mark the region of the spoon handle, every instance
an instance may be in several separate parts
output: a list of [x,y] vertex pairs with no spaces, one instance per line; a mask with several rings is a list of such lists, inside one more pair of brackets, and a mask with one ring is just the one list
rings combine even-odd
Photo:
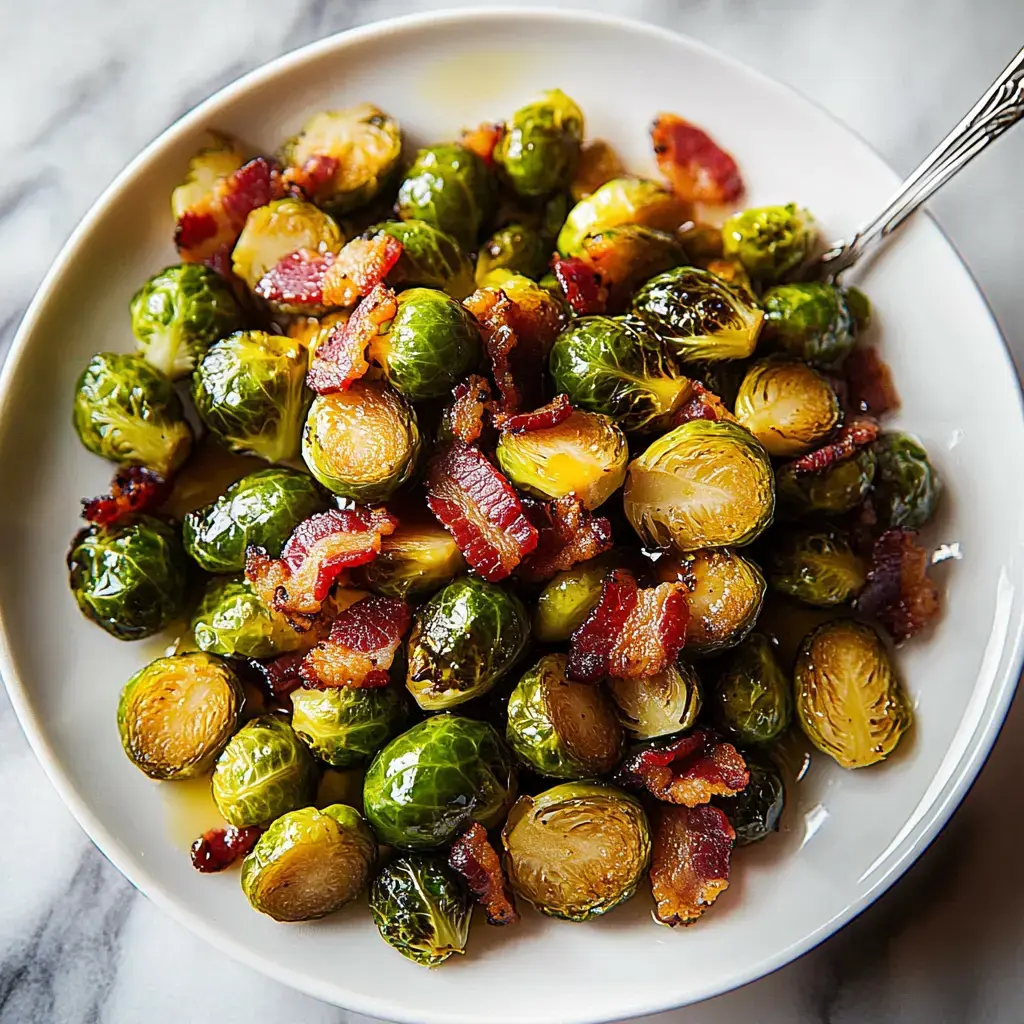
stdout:
[[837,243],[819,259],[819,276],[831,281],[883,241],[913,213],[919,206],[977,155],[1024,116],[1024,49],[1021,49],[973,107],[906,180],[877,217],[860,227],[850,240]]

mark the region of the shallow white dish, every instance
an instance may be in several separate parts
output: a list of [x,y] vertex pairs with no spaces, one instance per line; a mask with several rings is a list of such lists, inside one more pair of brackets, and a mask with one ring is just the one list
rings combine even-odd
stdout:
[[652,925],[646,896],[585,927],[528,915],[508,933],[475,925],[468,956],[429,973],[405,961],[379,939],[368,915],[359,906],[323,922],[281,927],[249,910],[233,873],[208,878],[194,873],[181,842],[168,836],[166,802],[122,754],[113,715],[120,686],[157,646],[120,644],[82,618],[67,590],[63,556],[78,521],[78,497],[101,491],[112,468],[80,448],[69,422],[74,379],[93,351],[132,348],[126,303],[146,275],[174,261],[168,196],[208,127],[228,131],[268,151],[316,110],[370,100],[400,117],[413,143],[449,138],[460,126],[500,117],[543,88],[561,86],[583,106],[589,135],[611,139],[633,171],[653,170],[646,127],[660,109],[680,112],[705,127],[737,157],[749,186],[749,204],[795,200],[814,211],[828,237],[842,236],[883,203],[897,178],[860,140],[800,97],[690,40],[638,24],[587,15],[523,11],[444,14],[398,20],[334,37],[277,61],[214,96],[154,142],[104,194],[68,243],[26,315],[0,382],[0,668],[28,737],[59,792],[99,847],[145,893],[204,938],[257,969],[313,995],[374,1016],[423,1024],[604,1021],[665,1009],[714,995],[776,969],[826,937],[866,906],[900,875],[938,832],[973,780],[1000,727],[1020,669],[1024,623],[1024,479],[1014,465],[1024,447],[1024,421],[1016,379],[995,324],[964,266],[931,220],[919,216],[860,281],[875,304],[882,342],[904,402],[897,422],[921,437],[949,486],[929,540],[959,542],[964,558],[938,570],[946,589],[946,612],[934,635],[900,651],[899,665],[917,709],[917,727],[892,763],[852,774],[818,760],[792,797],[781,835],[734,857],[734,885],[711,914],[695,928],[671,931]]

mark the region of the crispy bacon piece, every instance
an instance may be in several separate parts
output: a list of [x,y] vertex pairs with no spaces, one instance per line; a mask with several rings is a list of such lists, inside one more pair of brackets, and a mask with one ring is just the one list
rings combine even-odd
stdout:
[[613,542],[611,522],[606,518],[593,516],[578,498],[571,495],[549,502],[524,501],[524,510],[538,532],[538,542],[534,551],[523,560],[519,568],[519,575],[529,582],[541,582],[550,579],[559,572],[611,549]]
[[309,629],[318,615],[331,588],[345,570],[372,561],[380,552],[381,538],[394,532],[399,522],[384,509],[357,507],[349,510],[331,510],[313,515],[297,526],[283,547],[281,559],[271,559],[264,548],[250,546],[246,554],[246,577],[265,604],[287,617],[295,629],[302,631]]
[[726,742],[709,730],[696,730],[688,735],[638,751],[625,761],[616,776],[617,783],[632,789],[645,789],[658,799],[670,803],[693,807],[708,803],[713,796],[734,796],[745,788],[749,781],[749,773],[742,757],[733,745]]
[[735,832],[723,810],[710,805],[696,807],[668,806],[660,807],[656,816],[650,877],[658,921],[669,926],[688,925],[696,921],[729,885],[730,856],[735,837]]
[[527,413],[520,413],[506,418],[502,424],[502,431],[511,434],[520,434],[536,430],[551,428],[558,425],[566,420],[572,415],[573,407],[567,395],[559,394],[547,404]]
[[453,400],[444,411],[444,429],[452,436],[467,444],[473,444],[478,441],[486,425],[486,415],[493,412],[493,401],[489,382],[482,375],[472,375],[453,388]]
[[607,309],[608,297],[608,289],[602,282],[601,277],[588,262],[579,257],[562,257],[556,255],[552,261],[552,271],[574,313],[580,316],[604,313]]
[[367,348],[380,333],[382,325],[389,323],[397,314],[397,300],[394,292],[381,282],[375,286],[358,305],[346,322],[335,325],[322,343],[318,345],[307,374],[307,385],[320,395],[347,390],[354,381],[362,377],[368,370]]
[[537,548],[538,531],[528,519],[514,490],[508,481],[479,450],[458,441],[452,441],[442,447],[432,460],[428,471],[427,504],[433,514],[451,534],[466,560],[484,578],[493,582],[506,578],[527,554]]
[[673,426],[678,426],[689,421],[700,419],[715,421],[725,421],[736,422],[735,418],[718,396],[709,390],[697,380],[692,380],[690,390],[692,397],[675,412],[672,419]]
[[567,669],[568,677],[579,681],[598,682],[608,674],[611,649],[637,604],[639,589],[635,578],[628,570],[616,569],[606,577],[598,603],[571,637]]
[[340,166],[339,160],[328,154],[314,154],[299,167],[289,167],[281,174],[281,182],[285,191],[314,202],[319,198],[319,194],[324,187],[332,184]]
[[249,660],[249,664],[274,700],[286,707],[290,707],[287,701],[290,694],[302,686],[302,678],[298,672],[304,656],[302,651],[293,651],[278,656],[268,661]]
[[493,153],[504,132],[504,126],[499,123],[492,123],[484,122],[475,128],[463,132],[460,145],[473,152],[484,160],[489,167],[493,165]]
[[450,867],[463,877],[479,903],[485,908],[488,924],[502,926],[518,922],[519,916],[515,906],[514,897],[508,885],[498,856],[488,839],[486,830],[479,822],[473,822],[469,827],[455,842],[450,851],[448,861]]
[[790,464],[797,473],[821,473],[841,461],[854,455],[861,448],[873,443],[879,432],[878,424],[871,420],[857,420],[843,427],[835,441],[798,458]]
[[652,141],[659,168],[669,181],[675,194],[685,202],[702,202],[712,204],[722,204],[734,202],[743,194],[744,185],[734,158],[716,144],[702,129],[675,114],[661,114],[651,128]]
[[194,868],[203,873],[212,873],[222,871],[249,853],[265,830],[259,826],[240,827],[228,826],[205,831],[191,846],[191,859]]
[[940,605],[937,587],[928,575],[929,553],[915,542],[916,533],[908,530],[892,529],[883,533],[875,542],[866,584],[855,602],[859,610],[876,618],[898,643],[908,639],[925,627],[939,614]]
[[898,408],[900,403],[890,369],[874,347],[857,345],[843,364],[848,407],[856,413],[879,417]]
[[83,518],[92,523],[102,526],[109,526],[131,515],[151,512],[158,508],[169,495],[170,486],[161,476],[146,468],[139,466],[128,466],[120,468],[114,476],[109,494],[82,500]]

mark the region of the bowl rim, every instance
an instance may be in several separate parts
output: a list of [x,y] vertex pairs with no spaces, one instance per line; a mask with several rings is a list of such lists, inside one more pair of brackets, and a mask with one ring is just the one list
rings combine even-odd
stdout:
[[[65,270],[73,263],[94,227],[127,184],[186,136],[207,126],[220,107],[297,66],[328,53],[429,26],[516,18],[611,28],[632,34],[681,42],[823,113],[863,146],[897,179],[896,173],[869,142],[810,97],[714,47],[679,32],[633,18],[587,11],[507,5],[482,9],[450,9],[399,16],[344,30],[296,49],[263,64],[215,92],[161,132],[134,157],[95,200],[62,247],[25,312],[0,372],[0,440],[8,429],[12,404],[8,399],[40,315]],[[16,672],[2,606],[0,610],[0,673],[23,731],[51,784],[94,844],[131,883],[178,923],[247,967],[299,991],[337,1006],[337,988],[251,951],[243,942],[183,906],[157,882],[100,820],[63,769],[30,702],[28,690]],[[923,818],[926,824],[915,838],[907,837],[890,854],[890,867],[861,897],[799,941],[758,962],[750,963],[707,986],[687,1006],[738,988],[778,970],[819,945],[871,905],[898,880],[938,836],[973,785],[1002,728],[1024,664],[1024,624],[1020,623],[1003,648],[1004,669],[993,685],[992,711],[968,754]],[[475,1024],[476,1018],[457,1012],[411,1011],[384,998],[352,992],[346,994],[345,1008],[384,1020],[423,1024]],[[1000,341],[1005,368],[1017,383],[1018,414],[1024,424],[1024,392],[1003,332],[973,272],[927,208],[921,213],[935,225],[969,278]],[[681,1004],[638,995],[627,1013],[645,1015],[672,1009]],[[599,1011],[586,1019],[594,1022],[621,1019],[623,1011]]]

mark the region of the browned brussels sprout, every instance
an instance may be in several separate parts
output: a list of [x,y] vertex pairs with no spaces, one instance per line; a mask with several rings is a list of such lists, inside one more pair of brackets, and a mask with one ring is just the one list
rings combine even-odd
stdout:
[[850,602],[864,586],[867,568],[862,558],[853,551],[846,536],[836,529],[826,527],[818,529],[790,530],[774,538],[768,553],[768,582],[773,590],[811,605],[826,607]]
[[724,730],[743,744],[762,744],[777,738],[789,725],[792,715],[792,699],[789,679],[780,664],[774,645],[764,634],[755,632],[751,634],[731,653],[715,687],[713,703],[715,720]]

